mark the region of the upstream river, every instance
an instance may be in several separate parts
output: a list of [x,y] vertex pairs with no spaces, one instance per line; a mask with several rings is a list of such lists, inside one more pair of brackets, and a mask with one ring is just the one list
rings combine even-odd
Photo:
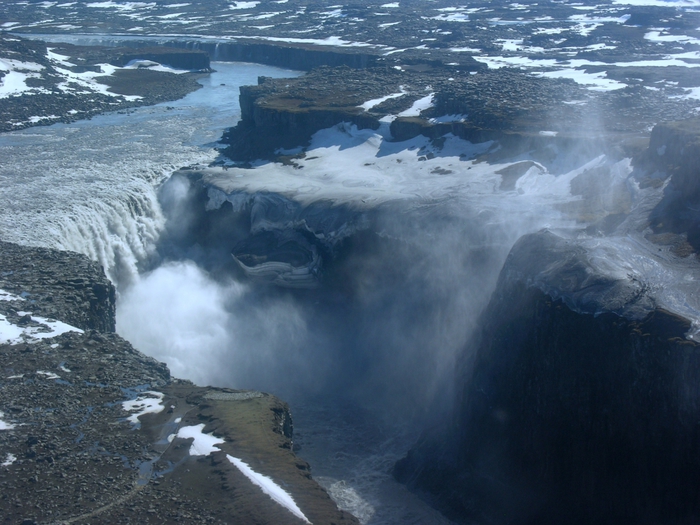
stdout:
[[[203,213],[201,201],[188,200],[190,179],[173,173],[183,166],[206,165],[218,158],[217,139],[240,118],[238,86],[257,83],[258,76],[291,77],[300,73],[260,65],[214,62],[216,72],[201,80],[202,88],[179,101],[99,116],[88,121],[34,128],[0,135],[0,238],[7,241],[77,251],[101,263],[118,290],[117,331],[141,351],[167,363],[174,375],[205,385],[269,391],[290,402],[295,425],[295,451],[312,464],[312,473],[342,508],[356,515],[363,524],[441,524],[449,522],[391,478],[391,469],[417,439],[423,426],[449,411],[454,365],[476,327],[510,249],[521,235],[547,228],[577,241],[610,276],[633,276],[654,291],[658,304],[698,322],[700,311],[694,268],[644,239],[644,222],[662,194],[662,188],[639,188],[629,159],[574,155],[553,148],[547,167],[521,153],[510,158],[493,143],[472,144],[449,135],[437,145],[420,136],[402,143],[393,141],[387,124],[374,131],[342,125],[315,134],[308,155],[291,165],[260,163],[252,169],[214,167],[198,170],[207,186],[209,216],[227,217],[217,206],[249,206],[248,234],[296,231],[337,256],[326,256],[335,273],[315,290],[290,291],[257,285],[232,273],[207,271],[206,243],[201,237],[165,253],[163,239],[178,239],[177,229]],[[586,226],[610,213],[625,214],[626,220],[610,235],[591,234]],[[218,228],[225,260],[230,264],[229,228]]]

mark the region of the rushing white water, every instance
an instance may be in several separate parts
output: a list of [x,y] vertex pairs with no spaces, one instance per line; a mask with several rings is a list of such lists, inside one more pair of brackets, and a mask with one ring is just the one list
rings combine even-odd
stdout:
[[[409,405],[444,394],[443,383],[488,297],[508,250],[520,235],[545,227],[579,229],[591,219],[637,206],[638,188],[626,179],[631,169],[628,161],[612,162],[602,156],[568,165],[564,151],[547,168],[533,161],[510,186],[499,172],[529,159],[520,156],[491,163],[475,158],[489,150],[491,144],[474,145],[450,136],[439,149],[423,136],[400,144],[391,141],[386,126],[372,132],[343,125],[318,133],[307,156],[292,166],[268,163],[251,170],[213,168],[201,170],[211,188],[211,208],[273,193],[300,206],[332,203],[360,213],[383,206],[398,211],[396,219],[384,221],[382,235],[406,243],[406,252],[388,257],[416,257],[416,266],[403,266],[415,274],[420,290],[386,290],[382,276],[357,275],[354,326],[338,326],[331,313],[287,295],[259,297],[247,283],[215,280],[190,261],[172,261],[142,275],[138,271],[150,260],[166,221],[157,199],[157,188],[179,167],[211,162],[217,155],[214,144],[223,129],[238,119],[238,85],[256,83],[258,75],[283,76],[295,73],[259,65],[215,63],[218,72],[203,80],[204,88],[179,101],[70,124],[0,134],[0,238],[7,241],[79,251],[100,262],[119,289],[118,330],[139,349],[169,364],[174,374],[203,384],[269,390],[291,399],[301,456],[311,461],[315,476],[341,506],[357,515],[363,524],[448,522],[390,478],[390,469],[418,435],[410,421],[386,422],[387,414],[365,411],[343,397],[346,390],[358,399]],[[571,192],[571,181],[578,178],[601,195],[596,210],[577,208],[583,200]],[[641,252],[634,245],[644,240],[630,227],[634,240],[620,244],[615,254],[627,272]],[[433,311],[405,310],[405,303],[419,304],[427,296],[441,306]],[[640,272],[655,280],[659,272],[645,255]],[[590,240],[592,254],[607,258],[606,242]],[[670,291],[678,275],[669,273],[663,280]],[[386,261],[360,261],[363,270]]]
[[94,117],[88,121],[34,128],[0,135],[0,238],[6,241],[77,251],[101,263],[112,280],[125,285],[136,278],[139,265],[148,259],[165,222],[157,201],[156,188],[175,170],[183,166],[213,161],[218,154],[211,144],[218,139],[223,128],[234,124],[239,117],[238,86],[257,83],[257,75],[293,77],[296,73],[275,68],[248,64],[214,63],[217,72],[201,81],[204,87],[179,101]]

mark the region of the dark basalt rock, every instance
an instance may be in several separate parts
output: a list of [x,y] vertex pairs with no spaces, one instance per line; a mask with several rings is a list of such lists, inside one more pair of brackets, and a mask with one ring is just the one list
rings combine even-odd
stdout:
[[251,62],[276,66],[297,70],[308,71],[319,66],[346,66],[359,69],[363,69],[376,64],[381,55],[370,51],[359,52],[348,48],[299,44],[289,42],[271,43],[247,39],[241,39],[234,42],[213,43],[190,40],[186,41],[172,41],[165,44],[174,47],[186,47],[194,50],[206,52],[214,60]]
[[414,449],[394,467],[395,477],[421,493],[459,523],[526,524],[687,524],[700,520],[700,417],[700,344],[685,338],[691,323],[671,313],[655,308],[647,290],[630,279],[610,279],[588,264],[580,248],[546,231],[522,238],[513,249],[500,276],[498,287],[482,318],[482,329],[463,353],[458,368],[457,410],[452,423],[443,428],[428,432]]
[[30,310],[34,313],[43,317],[59,319],[73,326],[86,330],[97,330],[103,332],[113,332],[115,328],[115,288],[105,276],[101,266],[76,253],[39,248],[28,248],[0,241],[0,289],[24,297],[25,301],[16,305],[21,310]]
[[112,61],[113,64],[122,67],[134,60],[143,60],[152,61],[175,68],[180,69],[206,71],[210,71],[210,61],[209,56],[206,52],[199,50],[180,49],[169,47],[157,47],[153,46],[131,50],[116,50],[114,54],[120,53],[118,57]]
[[664,191],[664,198],[651,213],[650,222],[656,239],[661,240],[671,235],[675,236],[674,245],[680,246],[680,251],[686,255],[700,252],[700,166],[698,162],[700,155],[700,119],[694,118],[681,121],[660,123],[653,128],[648,149],[634,159],[638,169],[637,177],[642,185],[662,185],[670,176],[670,180]]
[[[27,86],[43,90],[31,93],[22,93],[0,98],[0,132],[17,130],[36,125],[48,125],[58,122],[71,122],[92,117],[96,114],[179,99],[202,86],[196,81],[196,73],[179,74],[143,69],[118,70],[112,75],[97,78],[99,82],[109,87],[109,93],[81,90],[67,92],[60,87],[67,78],[47,56],[47,44],[39,41],[32,41],[0,34],[0,56],[23,62],[35,63],[43,67],[37,77],[27,78]],[[191,66],[197,71],[209,72],[209,61],[207,53],[168,48],[147,49],[142,52],[127,48],[128,56],[123,48],[115,48],[95,46],[73,46],[69,44],[51,44],[51,49],[57,54],[68,57],[73,66],[62,65],[59,69],[68,69],[76,73],[88,71],[101,72],[100,64],[108,63],[123,64],[134,58],[161,60],[174,66],[186,67]],[[127,101],[122,95],[135,95],[142,98]]]
[[[21,301],[0,295],[0,319],[20,327],[36,328],[36,317],[50,317],[84,329],[38,340],[30,337],[17,344],[0,343],[0,432],[0,509],[6,523],[210,523],[252,523],[299,524],[300,519],[267,496],[227,459],[227,454],[246,462],[254,471],[267,476],[289,493],[312,524],[358,524],[353,516],[338,510],[326,492],[311,478],[309,465],[293,455],[293,426],[288,404],[266,393],[196,386],[171,377],[167,366],[135,350],[129,343],[114,333],[114,289],[98,266],[79,254],[0,243],[0,289],[25,299]],[[203,431],[224,440],[212,454],[205,456],[190,455],[191,440],[175,436],[179,428],[204,424]],[[132,421],[123,403],[143,396],[162,406],[162,411],[145,414]]]

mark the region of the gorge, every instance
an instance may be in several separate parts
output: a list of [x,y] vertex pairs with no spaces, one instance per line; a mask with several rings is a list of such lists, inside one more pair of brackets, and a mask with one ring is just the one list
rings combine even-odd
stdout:
[[[207,460],[226,480],[210,501],[220,509],[237,508],[241,520],[384,523],[692,523],[698,518],[697,389],[698,271],[697,144],[700,128],[690,99],[673,98],[649,83],[602,92],[571,80],[504,69],[451,65],[426,57],[370,67],[346,45],[339,53],[360,61],[314,68],[319,55],[309,52],[308,74],[258,65],[212,62],[214,72],[197,80],[204,87],[176,101],[127,108],[80,121],[1,134],[0,232],[2,241],[78,252],[101,264],[116,288],[115,332],[147,355],[167,364],[170,371],[125,346],[109,326],[83,326],[71,308],[37,301],[34,313],[22,315],[10,296],[23,292],[8,261],[2,271],[1,314],[13,327],[41,316],[108,335],[61,335],[58,350],[46,342],[34,347],[43,365],[104,336],[144,378],[177,407],[193,407],[214,437],[233,437],[228,402],[253,401],[274,414],[270,427],[284,454],[270,456],[265,448],[246,451],[282,478],[297,469],[307,484],[306,459],[314,477],[341,510],[330,507],[311,485],[287,485],[305,516],[250,517],[251,500],[238,498],[244,480],[231,475],[223,451]],[[38,371],[14,387],[19,359],[4,367],[1,420],[16,428],[1,431],[6,482],[32,466],[32,452],[64,462],[35,444],[13,443],[10,432],[24,433]],[[157,477],[154,470],[118,480],[121,487],[143,478],[149,492],[196,477]],[[140,417],[146,428],[175,424],[178,408],[168,415]],[[188,508],[176,510],[226,523],[225,513]],[[109,414],[123,393],[108,391],[99,412]],[[167,511],[172,492],[154,507],[153,523]],[[29,408],[12,411],[11,389]],[[122,434],[94,446],[111,452]],[[290,412],[295,423],[293,438],[284,423]],[[7,342],[2,350],[13,357],[17,345]],[[104,371],[86,369],[86,383]],[[223,445],[230,456],[236,439]]]

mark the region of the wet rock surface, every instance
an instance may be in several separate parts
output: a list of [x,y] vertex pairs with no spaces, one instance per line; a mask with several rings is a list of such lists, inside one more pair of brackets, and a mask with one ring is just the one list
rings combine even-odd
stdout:
[[[21,341],[7,339],[7,324],[1,325],[0,360],[0,495],[3,523],[304,523],[296,515],[274,501],[230,462],[226,455],[241,459],[254,471],[265,476],[287,491],[311,523],[357,523],[355,518],[338,510],[325,491],[312,480],[309,465],[292,454],[292,421],[287,404],[265,393],[201,387],[171,377],[166,366],[140,353],[114,332],[113,287],[102,275],[98,266],[77,254],[3,244],[0,248],[2,273],[0,307],[4,322],[16,327],[38,329],[26,332]],[[217,448],[207,455],[191,453],[192,438],[176,437],[181,428],[195,427],[218,438]],[[60,321],[76,323],[69,332],[42,339],[39,313]],[[106,287],[107,295],[94,300],[90,293],[93,285]],[[20,307],[32,311],[27,320],[15,318]],[[77,280],[86,285],[76,288]]]

